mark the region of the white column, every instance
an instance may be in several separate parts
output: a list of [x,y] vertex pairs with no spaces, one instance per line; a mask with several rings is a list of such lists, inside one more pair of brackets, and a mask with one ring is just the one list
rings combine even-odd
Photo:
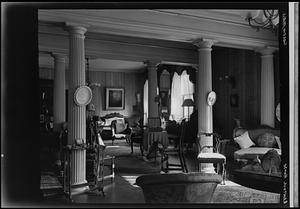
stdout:
[[158,62],[150,61],[146,61],[148,72],[148,117],[159,117],[158,108],[158,103],[155,102],[155,97],[158,96],[157,90],[158,86],[157,79],[157,66]]
[[[68,25],[67,30],[69,33],[69,82],[68,105],[68,144],[73,145],[76,139],[83,139],[86,143],[86,106],[79,106],[75,104],[74,99],[74,94],[77,88],[86,84],[85,73],[85,58],[84,35],[87,29],[81,26],[72,25]],[[71,161],[71,184],[73,188],[71,190],[73,194],[82,192],[88,189],[86,178],[86,154],[85,150],[77,150],[72,152]]]
[[261,124],[263,125],[267,125],[273,127],[274,127],[275,123],[275,96],[274,75],[274,66],[273,55],[274,49],[267,48],[260,51],[261,55]]
[[64,55],[58,54],[51,54],[54,59],[54,78],[53,107],[53,115],[54,127],[54,131],[59,131],[61,127],[61,124],[65,122],[66,121],[65,116],[66,107],[65,96],[65,59]]
[[[198,47],[199,57],[199,63],[197,75],[197,100],[196,104],[198,105],[198,145],[200,145],[199,149],[203,146],[213,146],[213,140],[212,136],[206,136],[201,133],[213,133],[213,123],[212,106],[207,105],[207,96],[210,91],[212,91],[212,75],[211,54],[212,46],[214,42],[213,40],[204,39],[200,39],[192,43]],[[214,173],[214,169],[213,164],[209,163],[210,164],[202,163],[201,166],[201,172]],[[212,152],[212,149],[204,149],[203,152]]]

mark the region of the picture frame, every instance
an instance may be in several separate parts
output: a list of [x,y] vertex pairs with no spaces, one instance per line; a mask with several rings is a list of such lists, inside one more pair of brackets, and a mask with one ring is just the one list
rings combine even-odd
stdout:
[[121,110],[125,109],[125,89],[123,88],[106,88],[106,110]]
[[159,94],[161,101],[161,107],[168,107],[168,95],[169,97],[168,92],[167,90],[161,90],[159,93]]

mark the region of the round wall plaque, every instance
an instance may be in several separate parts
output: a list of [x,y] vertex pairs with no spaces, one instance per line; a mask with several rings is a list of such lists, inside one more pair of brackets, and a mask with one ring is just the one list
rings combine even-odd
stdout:
[[91,89],[87,86],[82,86],[78,88],[77,88],[76,92],[75,90],[74,99],[75,103],[80,106],[86,105],[90,103],[92,98],[92,93]]
[[213,91],[212,91],[208,94],[207,98],[207,102],[209,106],[215,105],[214,104],[216,101],[216,93]]

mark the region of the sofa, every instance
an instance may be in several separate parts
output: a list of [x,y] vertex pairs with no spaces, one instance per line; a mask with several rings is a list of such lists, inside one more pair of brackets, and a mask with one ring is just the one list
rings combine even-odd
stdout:
[[272,174],[270,173],[276,174],[280,173],[281,151],[280,130],[276,129],[266,126],[262,126],[254,129],[249,129],[241,127],[234,129],[233,133],[233,137],[235,144],[235,148],[233,155],[235,161],[240,163],[241,170],[245,170]]

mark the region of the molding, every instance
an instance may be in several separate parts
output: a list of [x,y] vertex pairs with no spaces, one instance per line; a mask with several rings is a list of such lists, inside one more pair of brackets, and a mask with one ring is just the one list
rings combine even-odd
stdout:
[[[278,41],[270,31],[263,31],[257,32],[247,25],[243,27],[240,25],[236,26],[223,21],[224,22],[219,22],[214,19],[210,20],[203,18],[191,18],[186,15],[173,15],[154,10],[126,10],[99,10],[80,11],[78,10],[61,10],[59,11],[44,11],[40,13],[40,19],[46,21],[62,22],[66,19],[83,20],[92,26],[89,32],[94,32],[132,36],[155,39],[162,39],[174,41],[189,42],[198,38],[208,38],[215,39],[226,44],[231,44],[236,45],[239,41],[244,44],[242,45],[255,47],[268,45],[273,46],[278,46]],[[215,26],[211,27],[213,22]]]
[[[188,50],[175,48],[165,47],[155,47],[144,45],[138,45],[127,43],[108,42],[106,41],[86,39],[85,44],[86,56],[90,57],[91,56],[101,58],[120,60],[138,61],[142,62],[146,60],[160,60],[176,62],[189,63],[194,63],[198,62],[197,54],[197,50]],[[39,51],[50,51],[54,53],[63,53],[68,54],[68,37],[50,35],[39,33]]]

